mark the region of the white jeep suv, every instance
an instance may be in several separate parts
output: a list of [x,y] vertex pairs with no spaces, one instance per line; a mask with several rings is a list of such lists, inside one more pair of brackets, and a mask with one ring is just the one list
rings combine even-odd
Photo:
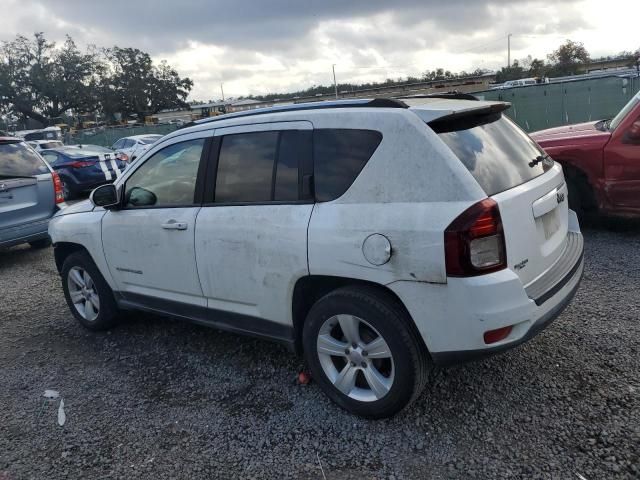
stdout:
[[433,365],[454,363],[502,351],[528,340],[559,315],[577,290],[583,271],[583,242],[575,214],[567,208],[567,190],[561,167],[546,156],[526,134],[502,114],[510,104],[446,98],[410,98],[403,101],[386,99],[325,102],[249,111],[207,119],[163,137],[113,184],[94,189],[90,200],[65,209],[51,221],[49,229],[66,299],[74,316],[88,329],[112,327],[123,310],[146,310],[227,330],[281,341],[302,352],[316,382],[334,402],[356,414],[376,419],[394,414],[418,396]]

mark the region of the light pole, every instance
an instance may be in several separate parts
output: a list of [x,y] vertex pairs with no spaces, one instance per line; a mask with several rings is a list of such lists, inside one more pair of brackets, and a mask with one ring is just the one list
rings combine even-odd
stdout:
[[223,84],[221,83],[220,85],[222,97],[222,101],[224,104],[225,100],[224,95]]
[[335,64],[333,64],[332,67],[334,84],[335,98],[338,99],[338,95],[336,79],[335,70]]
[[510,32],[507,36],[508,42],[508,61],[507,68],[510,68],[511,64],[510,57],[511,57],[510,52],[511,49],[510,44],[510,40],[512,35]]

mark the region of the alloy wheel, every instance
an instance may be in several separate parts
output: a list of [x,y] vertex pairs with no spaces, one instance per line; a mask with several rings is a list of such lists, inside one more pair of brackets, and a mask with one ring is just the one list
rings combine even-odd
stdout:
[[94,321],[98,317],[100,309],[100,302],[93,280],[87,271],[78,266],[74,266],[69,270],[67,278],[67,284],[71,301],[79,314],[87,321]]
[[319,360],[323,370],[329,381],[342,393],[355,400],[366,402],[376,401],[384,397],[391,389],[395,375],[393,356],[387,343],[379,332],[363,319],[356,316],[345,314],[340,314],[328,318],[323,324],[319,331],[316,344]]

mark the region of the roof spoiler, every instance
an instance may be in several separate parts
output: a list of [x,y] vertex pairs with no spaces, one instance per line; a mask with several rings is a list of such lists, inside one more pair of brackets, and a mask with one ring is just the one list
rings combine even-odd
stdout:
[[428,94],[419,94],[410,96],[402,97],[397,97],[400,99],[433,98],[451,99],[464,100],[469,100],[478,101],[479,99],[473,95],[468,93],[459,92],[454,90],[449,92]]
[[443,133],[448,131],[457,130],[468,128],[493,121],[491,118],[510,108],[511,104],[507,102],[499,102],[479,107],[461,110],[434,119],[426,123],[437,133]]

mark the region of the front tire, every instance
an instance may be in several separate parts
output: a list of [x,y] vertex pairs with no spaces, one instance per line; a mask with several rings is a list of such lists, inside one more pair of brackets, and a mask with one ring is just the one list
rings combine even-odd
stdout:
[[117,324],[120,313],[116,303],[111,289],[87,252],[74,252],[65,259],[61,273],[63,290],[68,305],[73,315],[85,328],[96,331],[108,329]]
[[390,417],[410,404],[424,388],[431,365],[426,350],[409,316],[398,302],[385,292],[370,287],[345,287],[330,293],[316,302],[308,314],[303,331],[303,343],[306,361],[315,380],[331,400],[350,412],[363,417],[376,419]]

